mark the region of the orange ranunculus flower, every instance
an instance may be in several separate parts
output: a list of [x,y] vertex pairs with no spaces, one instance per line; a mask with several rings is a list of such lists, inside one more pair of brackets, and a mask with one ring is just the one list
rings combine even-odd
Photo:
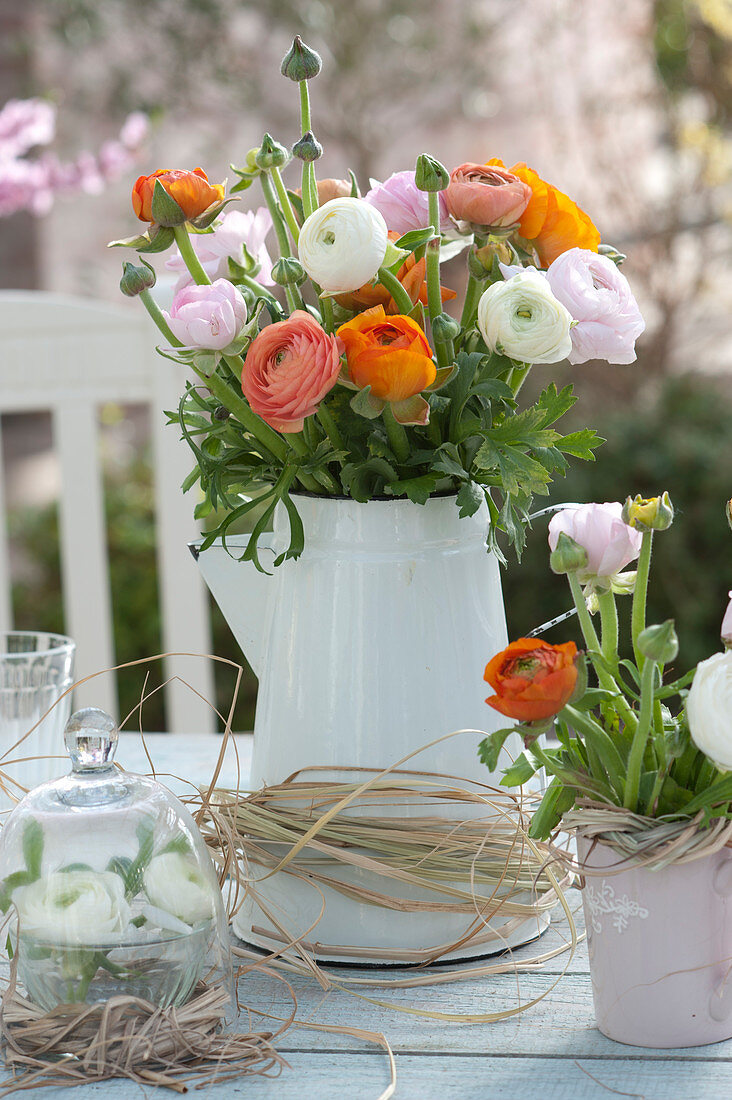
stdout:
[[[511,172],[531,188],[532,195],[519,221],[519,233],[534,245],[542,267],[547,267],[561,254],[571,248],[577,247],[597,252],[601,237],[599,231],[589,217],[572,199],[544,180],[532,169],[521,162],[512,166]],[[494,158],[487,164],[502,167],[504,162]]]
[[380,400],[397,404],[418,394],[435,381],[436,370],[430,345],[421,327],[409,317],[403,315],[387,316],[382,305],[376,305],[340,326],[337,332],[345,350],[350,380],[360,389],[370,386],[372,395]]
[[537,638],[520,638],[496,655],[486,666],[484,678],[497,693],[485,701],[505,716],[524,722],[546,719],[558,714],[571,697],[577,684],[578,672],[576,665],[577,649],[574,641],[555,646]]
[[514,172],[506,170],[505,166],[491,163],[487,166],[469,162],[454,169],[450,175],[450,181],[443,193],[448,212],[457,220],[498,228],[511,226],[518,221],[530,200],[531,192],[526,182]]
[[206,173],[198,166],[193,171],[160,169],[150,175],[139,177],[132,190],[132,203],[134,212],[141,221],[153,222],[151,206],[155,184],[158,180],[167,192],[179,206],[188,220],[198,217],[216,202],[224,201],[225,189],[223,184],[210,185]]
[[[345,308],[355,311],[379,305],[383,306],[387,314],[399,314],[399,309],[388,291],[381,283],[368,283],[352,292],[335,296],[337,302]],[[418,301],[427,306],[426,261],[424,257],[418,261],[412,253],[407,258],[397,273],[397,277],[415,305]],[[442,303],[456,298],[456,291],[440,286]],[[389,240],[396,241],[399,237],[398,233],[389,231]]]

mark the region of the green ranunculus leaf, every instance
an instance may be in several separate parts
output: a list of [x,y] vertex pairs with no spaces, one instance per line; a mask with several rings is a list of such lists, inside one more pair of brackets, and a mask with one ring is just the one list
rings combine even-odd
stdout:
[[528,759],[523,752],[505,772],[500,782],[501,786],[512,787],[520,786],[527,782],[536,772],[539,766]]
[[507,738],[515,731],[515,727],[509,727],[490,734],[479,743],[478,750],[478,756],[482,763],[491,771],[496,771],[498,767],[498,761],[500,753]]

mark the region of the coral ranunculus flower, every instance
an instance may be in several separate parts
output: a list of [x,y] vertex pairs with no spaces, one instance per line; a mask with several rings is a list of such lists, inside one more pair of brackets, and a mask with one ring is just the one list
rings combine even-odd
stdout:
[[358,315],[338,328],[337,334],[344,346],[350,379],[360,390],[370,385],[373,396],[387,402],[397,404],[418,394],[436,380],[436,368],[432,358],[432,351],[424,332],[416,322],[404,315],[387,316],[383,307],[379,305]]
[[305,418],[314,414],[323,398],[336,384],[340,370],[339,344],[334,336],[325,332],[318,322],[305,310],[295,310],[286,320],[267,325],[252,342],[246,354],[242,376],[242,390],[253,410],[272,427],[283,433],[295,433],[302,430]]
[[574,642],[552,645],[540,639],[520,638],[496,655],[486,666],[484,678],[497,693],[485,701],[505,716],[525,722],[547,719],[559,713],[571,697],[576,687],[578,672],[576,665],[577,649]]
[[164,189],[178,205],[189,220],[199,216],[215,203],[224,200],[225,188],[223,184],[210,185],[206,174],[202,168],[198,167],[192,171],[159,169],[150,175],[139,177],[132,190],[132,204],[135,215],[142,221],[153,222],[152,201],[155,184],[159,180]]
[[[597,252],[601,237],[599,231],[589,217],[572,199],[544,180],[532,169],[520,161],[509,170],[531,188],[531,197],[519,220],[519,233],[534,245],[542,267],[547,267],[561,254],[571,248],[576,247]],[[502,161],[494,159],[487,164],[504,168]]]

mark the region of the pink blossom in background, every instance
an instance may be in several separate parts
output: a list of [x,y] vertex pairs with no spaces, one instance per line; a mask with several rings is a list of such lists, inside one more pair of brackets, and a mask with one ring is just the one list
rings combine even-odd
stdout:
[[546,274],[554,295],[568,310],[577,324],[572,327],[571,334],[573,349],[568,358],[570,363],[578,364],[593,359],[602,359],[614,364],[627,364],[636,361],[635,341],[645,329],[645,323],[627,280],[610,259],[589,250],[573,248],[561,254],[549,267]]
[[549,524],[549,545],[552,552],[556,547],[560,533],[565,533],[588,552],[588,564],[578,577],[583,584],[592,577],[611,577],[619,572],[639,556],[642,540],[642,532],[631,527],[622,520],[622,504],[618,502],[593,503],[574,508],[563,509],[554,515]]
[[49,145],[55,136],[55,108],[42,100],[10,100],[0,111],[0,216],[8,216],[24,209],[38,216],[48,213],[57,195],[100,194],[107,183],[123,175],[132,166],[149,131],[149,120],[139,111],[128,116],[117,140],[104,142],[97,154],[83,150],[73,161],[61,162],[54,152],[44,151],[31,158],[24,156],[32,149]]
[[223,350],[235,341],[246,321],[246,305],[238,289],[226,279],[219,279],[209,285],[189,285],[178,291],[175,296],[169,312],[162,310],[163,315],[173,334],[184,346],[213,350]]
[[[428,194],[416,188],[414,171],[406,170],[393,174],[381,184],[372,180],[372,187],[364,196],[364,201],[375,207],[383,215],[388,230],[402,235],[409,231],[426,227],[429,223],[428,206]],[[455,228],[449,217],[442,191],[438,195],[440,218],[440,227],[443,233]]]
[[0,111],[0,160],[7,160],[20,157],[34,147],[49,144],[55,135],[55,127],[56,111],[52,104],[40,99],[9,100]]
[[[210,280],[228,276],[228,257],[240,264],[244,263],[243,245],[261,266],[258,274],[254,277],[261,284],[267,286],[275,285],[271,276],[272,262],[264,243],[272,225],[272,219],[266,207],[262,207],[255,211],[230,211],[223,214],[210,233],[191,234],[191,241],[197,256]],[[176,291],[190,284],[193,280],[178,249],[176,249],[165,263],[167,269],[179,275]]]

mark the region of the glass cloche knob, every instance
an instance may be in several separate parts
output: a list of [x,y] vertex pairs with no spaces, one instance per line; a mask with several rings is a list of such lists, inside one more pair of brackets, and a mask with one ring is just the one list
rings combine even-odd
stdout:
[[66,748],[71,757],[73,770],[79,772],[100,771],[111,768],[119,737],[119,731],[112,717],[100,708],[89,707],[75,712],[66,724],[64,736]]

